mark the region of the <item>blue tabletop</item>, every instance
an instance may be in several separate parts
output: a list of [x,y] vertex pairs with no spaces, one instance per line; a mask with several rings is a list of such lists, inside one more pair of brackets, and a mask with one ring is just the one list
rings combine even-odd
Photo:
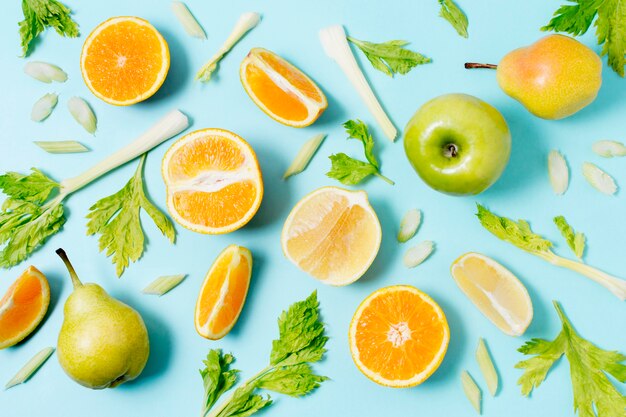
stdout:
[[[0,383],[4,384],[35,352],[55,344],[63,317],[63,303],[72,290],[66,271],[53,249],[65,247],[83,280],[96,282],[141,313],[150,332],[151,356],[141,378],[114,389],[92,392],[67,378],[54,355],[28,383],[0,393],[1,414],[8,417],[141,416],[198,416],[204,391],[198,370],[208,349],[218,347],[234,353],[244,378],[266,366],[279,312],[317,288],[330,339],[327,357],[314,367],[331,379],[310,397],[295,399],[278,395],[265,415],[386,416],[474,416],[460,385],[460,371],[468,369],[484,389],[484,416],[574,416],[567,362],[561,361],[531,398],[522,397],[516,382],[521,373],[512,366],[524,357],[515,350],[529,337],[553,338],[561,327],[550,300],[558,299],[580,333],[604,348],[626,351],[625,305],[604,288],[568,270],[558,269],[495,238],[480,226],[474,214],[477,201],[500,214],[531,220],[534,229],[558,243],[556,252],[571,256],[551,220],[560,213],[588,236],[587,263],[626,277],[626,204],[622,191],[609,198],[587,185],[580,171],[583,161],[595,162],[626,186],[626,159],[602,159],[591,152],[591,144],[598,139],[625,140],[626,82],[604,64],[602,88],[594,104],[564,121],[538,120],[498,88],[493,71],[466,71],[462,64],[468,60],[496,62],[511,49],[534,42],[561,1],[517,1],[459,0],[470,19],[469,39],[462,38],[439,16],[437,0],[353,0],[304,2],[284,0],[187,1],[209,35],[205,42],[188,36],[172,14],[169,0],[112,0],[93,2],[66,0],[81,28],[81,38],[67,40],[47,30],[28,59],[20,58],[17,22],[22,19],[19,0],[5,1],[0,16],[0,127],[0,171],[24,171],[37,166],[58,180],[76,175],[138,135],[173,107],[190,115],[193,129],[216,127],[232,130],[248,140],[257,153],[263,174],[266,194],[257,216],[244,228],[228,235],[206,236],[176,226],[177,242],[172,246],[147,217],[143,221],[148,250],[119,280],[109,259],[98,251],[97,238],[85,236],[85,215],[92,203],[122,187],[136,167],[136,161],[117,170],[67,199],[68,223],[25,263],[0,273],[1,294],[29,263],[44,271],[51,283],[52,299],[48,316],[33,336],[18,346],[0,351]],[[500,180],[483,195],[453,198],[431,190],[418,178],[405,157],[402,141],[388,142],[336,64],[325,55],[318,39],[319,28],[340,22],[351,35],[371,41],[406,39],[412,48],[432,58],[433,62],[393,79],[373,69],[358,53],[362,67],[399,130],[426,100],[445,93],[460,92],[478,96],[500,110],[511,127],[513,145],[510,163]],[[359,117],[372,126],[384,174],[396,182],[395,187],[374,178],[354,188],[366,190],[383,226],[382,249],[362,280],[343,288],[326,287],[299,270],[282,255],[279,238],[283,222],[296,201],[319,186],[337,184],[326,176],[331,152],[360,153],[355,142],[346,142],[342,122]],[[359,302],[377,288],[400,283],[413,285],[430,294],[445,310],[451,330],[450,348],[439,370],[423,385],[409,389],[392,389],[376,385],[361,374],[352,362],[347,339],[348,324]],[[92,95],[80,78],[79,55],[84,38],[101,20],[120,15],[135,15],[149,20],[165,37],[171,50],[171,71],[161,90],[149,101],[126,108],[108,105]],[[330,106],[317,123],[302,130],[280,125],[262,113],[247,96],[239,81],[238,66],[250,48],[258,46],[273,50],[307,72],[326,91]],[[450,262],[469,250],[484,253],[507,265],[528,287],[534,306],[534,320],[523,337],[508,337],[492,325],[460,291],[449,274]],[[217,254],[231,242],[251,249],[255,262],[251,287],[241,318],[231,333],[218,342],[209,341],[196,334],[193,322],[194,305],[203,277]],[[434,240],[437,250],[423,265],[409,271],[402,264],[403,247],[394,239],[401,216],[414,206],[423,210],[424,222],[415,241]],[[214,80],[205,85],[193,82],[193,74],[221,44],[241,13],[254,10],[263,14],[262,22],[225,57]],[[487,339],[500,373],[503,388],[494,399],[489,396],[473,356],[479,336]],[[306,171],[286,182],[280,177],[304,141],[318,132],[330,135]],[[561,198],[552,194],[547,175],[547,153],[557,148],[568,157],[572,178],[569,190]],[[146,186],[154,202],[165,210],[165,189],[160,173],[161,158],[172,140],[150,152],[146,165]],[[23,65],[29,60],[51,61],[70,74],[65,84],[43,84],[23,74]],[[98,117],[98,131],[92,138],[69,115],[65,102],[75,94],[88,100]],[[83,141],[93,151],[77,155],[49,155],[33,145],[32,140],[71,140]],[[187,281],[162,298],[142,295],[140,290],[159,275],[188,273]],[[29,121],[31,105],[46,92],[60,93],[59,106],[43,124]],[[591,30],[581,41],[599,51]]]

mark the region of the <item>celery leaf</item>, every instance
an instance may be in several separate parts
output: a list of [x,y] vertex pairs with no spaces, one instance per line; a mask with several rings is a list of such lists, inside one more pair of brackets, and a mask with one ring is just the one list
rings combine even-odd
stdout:
[[423,64],[430,63],[431,59],[419,53],[404,48],[409,42],[402,40],[393,40],[382,43],[375,43],[359,40],[352,37],[347,37],[347,39],[361,50],[374,68],[392,77],[395,73],[403,75],[407,73],[416,66]]
[[462,37],[468,38],[468,19],[464,12],[463,12],[453,0],[439,0],[441,7],[440,12],[440,16],[449,22],[457,32]]
[[573,228],[571,227],[563,216],[558,216],[554,218],[554,222],[564,238],[566,239],[568,245],[572,250],[577,258],[582,259],[584,253],[585,247],[585,235],[579,232],[575,232]]
[[59,1],[55,0],[22,0],[22,7],[24,18],[19,24],[19,31],[21,39],[21,44],[23,56],[27,56],[32,41],[36,38],[48,27],[53,27],[60,36],[77,37],[79,34],[78,24],[71,17],[71,10]]

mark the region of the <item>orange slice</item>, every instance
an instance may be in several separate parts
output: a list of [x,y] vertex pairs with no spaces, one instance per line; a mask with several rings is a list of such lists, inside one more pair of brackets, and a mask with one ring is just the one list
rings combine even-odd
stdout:
[[183,226],[194,231],[207,234],[221,234],[231,232],[240,228],[250,221],[259,208],[263,194],[263,186],[261,174],[255,153],[246,141],[234,133],[220,129],[205,129],[189,133],[174,143],[164,156],[162,167],[162,173],[167,189],[167,203],[168,209],[174,219]]
[[80,62],[82,76],[87,86],[97,97],[110,104],[121,106],[126,106],[145,100],[154,94],[163,83],[169,70],[170,60],[168,45],[162,35],[147,21],[138,17],[122,16],[108,19],[96,27],[87,38],[82,49]]
[[323,187],[306,196],[293,208],[284,224],[281,237],[283,251],[288,259],[302,270],[324,283],[337,286],[347,285],[359,279],[367,270],[377,255],[382,237],[381,228],[377,215],[369,203],[366,192],[362,191],[351,191],[335,187]]
[[198,333],[203,337],[213,340],[219,339],[226,335],[234,326],[243,308],[249,286],[252,269],[252,259],[250,251],[246,248],[235,245],[230,245],[221,252],[206,275],[197,300],[195,314],[195,326]]
[[467,253],[453,262],[451,269],[451,273],[457,284],[465,294],[486,317],[501,330],[505,333],[512,336],[519,336],[523,334],[533,319],[533,308],[531,300],[526,288],[508,269],[487,256],[476,253]]
[[0,301],[0,349],[12,346],[20,342],[35,330],[46,314],[50,301],[50,291],[47,279],[41,272],[31,265],[9,288],[7,292]]
[[357,309],[350,324],[349,337],[351,353],[355,364],[363,374],[376,383],[395,388],[411,387],[420,384],[436,371],[445,356],[449,341],[449,329],[445,315],[440,306],[426,294],[411,286],[399,285],[379,289],[366,298]]
[[297,68],[276,54],[263,48],[253,48],[242,62],[240,68],[240,77],[244,88],[253,101],[268,115],[280,123],[294,127],[304,127],[313,123],[323,112],[327,107],[327,99],[319,87],[307,76]]

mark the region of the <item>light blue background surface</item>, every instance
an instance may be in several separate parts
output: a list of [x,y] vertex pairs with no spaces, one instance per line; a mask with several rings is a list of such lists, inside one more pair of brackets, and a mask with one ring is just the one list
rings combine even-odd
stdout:
[[[562,361],[531,399],[522,398],[515,382],[521,373],[512,366],[523,357],[515,351],[529,337],[554,338],[560,327],[550,301],[558,298],[581,334],[605,348],[626,351],[625,305],[605,289],[572,272],[556,268],[501,241],[482,229],[474,215],[476,201],[501,214],[529,219],[535,230],[558,243],[557,252],[571,256],[552,223],[552,217],[561,213],[588,237],[587,263],[626,277],[626,205],[622,191],[612,198],[600,194],[585,182],[580,171],[583,160],[596,163],[626,185],[626,159],[603,160],[591,153],[591,144],[598,139],[626,140],[626,82],[606,67],[600,97],[581,113],[562,121],[544,121],[532,116],[499,89],[493,72],[463,70],[466,60],[496,62],[509,50],[534,42],[560,1],[459,1],[470,18],[470,39],[461,39],[439,15],[436,0],[362,1],[187,1],[209,36],[205,42],[188,37],[170,12],[170,1],[111,0],[95,2],[67,1],[82,29],[80,39],[64,39],[49,31],[42,36],[29,60],[49,61],[62,67],[71,77],[67,83],[45,85],[22,74],[26,60],[19,58],[17,23],[21,18],[18,0],[5,1],[0,16],[1,75],[0,80],[0,171],[26,171],[34,165],[58,180],[75,175],[134,138],[171,108],[180,108],[194,120],[191,129],[218,127],[232,130],[248,140],[258,154],[267,191],[259,213],[246,228],[225,236],[205,236],[177,227],[177,243],[172,247],[146,217],[144,227],[148,242],[145,255],[118,280],[109,259],[97,252],[97,238],[85,236],[85,215],[92,203],[122,187],[135,169],[136,161],[114,172],[66,200],[68,223],[25,263],[0,274],[0,294],[31,263],[48,275],[53,298],[45,323],[24,343],[0,352],[0,383],[4,384],[36,351],[54,345],[63,317],[62,306],[71,289],[69,278],[53,249],[65,247],[83,281],[94,281],[141,312],[150,331],[151,357],[141,378],[113,390],[91,391],[69,380],[54,355],[28,383],[0,394],[0,415],[9,417],[62,416],[194,416],[199,412],[203,392],[198,370],[208,349],[218,347],[235,354],[244,378],[266,365],[272,338],[277,336],[276,318],[280,311],[317,288],[330,338],[329,354],[315,369],[332,378],[308,399],[293,399],[277,395],[266,416],[387,416],[474,416],[460,386],[459,373],[468,368],[484,390],[484,416],[574,416],[567,364]],[[444,93],[461,92],[476,95],[497,107],[509,122],[514,146],[509,166],[498,183],[479,197],[458,198],[440,194],[424,186],[406,160],[401,140],[389,143],[336,64],[325,56],[316,34],[321,27],[342,22],[354,37],[373,41],[408,39],[412,48],[432,57],[434,63],[414,69],[410,74],[392,79],[372,69],[359,53],[357,57],[399,130],[424,101]],[[319,186],[335,184],[323,174],[329,169],[328,154],[342,151],[361,157],[358,144],[347,140],[340,123],[357,116],[372,125],[384,174],[397,182],[393,187],[375,178],[362,184],[379,216],[383,230],[383,245],[372,267],[360,281],[343,289],[323,286],[297,269],[282,256],[279,240],[282,225],[292,206],[303,196]],[[353,365],[347,341],[347,326],[359,302],[377,288],[400,283],[412,284],[430,294],[445,309],[451,329],[450,349],[440,369],[423,386],[396,390],[372,384]],[[170,45],[172,64],[168,78],[154,99],[128,108],[109,106],[92,95],[81,80],[78,55],[86,35],[100,22],[117,14],[145,17],[161,31]],[[263,46],[289,59],[315,79],[329,96],[329,108],[315,125],[301,130],[282,126],[266,116],[249,100],[239,81],[238,66],[250,47]],[[534,304],[534,321],[523,338],[507,337],[485,319],[455,285],[449,273],[450,262],[467,251],[480,251],[504,263],[526,284]],[[244,311],[234,330],[221,341],[211,343],[196,334],[193,324],[194,303],[204,275],[220,250],[231,242],[251,248],[255,261],[253,280]],[[252,10],[263,13],[263,21],[223,60],[216,77],[207,86],[193,82],[193,74],[223,41],[242,12]],[[280,176],[306,138],[323,131],[330,134],[306,172],[283,183]],[[474,350],[481,335],[489,342],[503,385],[496,398],[490,398],[474,359]],[[564,197],[553,196],[547,177],[546,158],[550,149],[559,149],[569,158],[572,181]],[[67,112],[66,103],[73,94],[87,98],[99,118],[96,137],[88,136]],[[164,209],[164,189],[159,162],[172,140],[150,153],[146,167],[146,186],[154,201]],[[425,221],[416,238],[401,247],[394,238],[403,212],[414,207],[422,208]],[[94,151],[80,155],[47,155],[31,141],[80,139]],[[189,273],[184,283],[163,298],[141,295],[140,290],[160,274]],[[427,238],[438,244],[434,255],[413,271],[402,267],[402,254],[409,246]],[[40,124],[29,121],[31,105],[46,92],[60,93],[59,105],[49,119]],[[581,40],[598,51],[591,33]]]

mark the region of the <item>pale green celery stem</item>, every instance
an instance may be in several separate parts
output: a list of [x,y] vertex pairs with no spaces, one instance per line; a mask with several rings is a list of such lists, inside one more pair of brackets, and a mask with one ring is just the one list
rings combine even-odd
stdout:
[[626,301],[626,280],[613,276],[593,267],[581,262],[561,257],[550,251],[544,252],[536,252],[535,254],[538,256],[554,265],[570,269],[587,277],[606,288],[623,301]]
[[386,182],[391,185],[395,185],[395,182],[390,179],[387,177],[383,175],[379,172],[375,172],[374,175],[380,178]]
[[62,181],[60,189],[60,195],[56,198],[61,200],[66,196],[82,188],[101,176],[114,169],[130,161],[147,152],[158,145],[181,132],[188,127],[188,118],[178,110],[173,110],[161,119],[153,126],[134,141],[111,155],[82,174]]
[[[232,399],[234,394],[234,390],[240,387],[236,387],[229,395],[225,400],[223,400],[217,408],[213,408],[208,414],[204,413],[200,417],[216,417],[225,409]],[[274,369],[276,367],[270,365],[265,368],[255,375],[247,380],[244,384],[239,386],[242,387],[254,383],[267,373]]]

